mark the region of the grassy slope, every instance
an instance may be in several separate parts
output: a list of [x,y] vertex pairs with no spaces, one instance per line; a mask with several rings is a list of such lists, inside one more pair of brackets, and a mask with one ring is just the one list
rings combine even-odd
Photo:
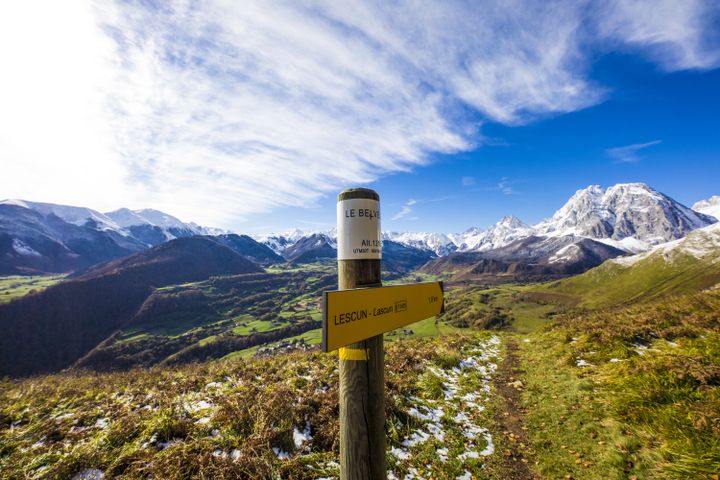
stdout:
[[524,404],[536,470],[548,478],[701,478],[716,479],[720,469],[720,361],[720,290],[696,293],[720,282],[720,264],[677,255],[671,264],[652,257],[629,268],[610,263],[573,278],[550,284],[466,289],[451,293],[448,304],[460,307],[445,318],[453,323],[467,318],[481,324],[487,321],[487,312],[501,312],[513,321],[504,328],[527,335],[519,341],[524,372]]
[[[68,478],[91,467],[104,471],[107,478],[279,478],[302,479],[337,475],[337,355],[314,353],[245,361],[214,362],[173,369],[151,369],[112,374],[86,375],[56,375],[0,384],[0,470],[5,478]],[[492,425],[493,404],[490,376],[501,352],[488,333],[398,342],[388,347],[386,377],[388,427],[388,467],[399,478],[415,473],[434,478],[451,478],[468,473],[477,478],[506,478],[497,455],[490,446],[499,435]],[[312,439],[307,442],[295,442],[308,425]],[[273,448],[289,453],[288,459],[280,459]],[[448,460],[438,461],[438,452],[444,452]]]
[[676,257],[669,264],[660,255],[653,255],[629,267],[612,262],[607,262],[580,275],[546,285],[535,290],[542,292],[555,293],[576,297],[582,306],[593,308],[616,305],[622,303],[646,302],[658,299],[668,295],[690,293],[698,291],[720,283],[720,263],[705,259],[700,259],[687,254]]
[[442,320],[456,326],[473,326],[479,328],[501,328],[518,333],[529,333],[547,324],[550,317],[565,309],[564,306],[538,299],[526,292],[533,287],[509,284],[500,286],[488,287],[483,286],[452,289],[446,292],[446,313],[441,316]]
[[52,275],[50,276],[12,276],[0,277],[0,303],[4,303],[28,294],[32,292],[39,291],[61,281],[65,275]]
[[720,465],[720,292],[706,292],[702,294],[674,298],[659,303],[565,317],[552,329],[532,335],[522,345],[523,366],[525,370],[525,406],[528,411],[528,426],[533,446],[538,456],[540,472],[552,479],[569,475],[575,478],[601,479],[648,478],[716,478]]

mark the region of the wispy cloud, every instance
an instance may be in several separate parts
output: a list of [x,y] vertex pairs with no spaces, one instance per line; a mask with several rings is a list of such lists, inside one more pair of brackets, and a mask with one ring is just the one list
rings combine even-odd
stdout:
[[506,195],[512,195],[519,194],[519,192],[513,188],[514,183],[515,184],[519,182],[516,180],[512,180],[506,177],[503,177],[500,182],[498,182],[497,186],[497,190]]
[[637,152],[641,150],[661,143],[661,140],[655,140],[649,142],[629,145],[607,149],[606,153],[618,163],[634,163],[640,161],[640,157]]
[[493,185],[480,186],[472,189],[471,191],[486,192],[499,192],[505,195],[514,195],[521,194],[513,186],[519,183],[523,183],[525,180],[516,179],[512,179],[508,177],[502,177],[498,182]]
[[471,186],[476,184],[476,180],[474,177],[468,176],[464,176],[466,177],[462,177],[461,182],[463,186]]
[[391,218],[393,221],[402,219],[407,217],[413,210],[412,206],[418,202],[413,199],[408,199],[402,207],[400,211]]
[[82,204],[103,208],[151,206],[202,223],[233,227],[245,216],[283,206],[308,206],[328,192],[374,180],[390,172],[407,171],[428,163],[436,153],[451,153],[474,148],[484,141],[477,130],[477,118],[516,126],[540,117],[577,110],[602,101],[607,91],[588,77],[593,53],[621,49],[647,56],[666,70],[709,68],[720,64],[718,53],[707,40],[718,5],[704,1],[586,2],[498,2],[489,9],[474,2],[340,2],[333,0],[295,2],[211,0],[207,2],[45,2],[9,2],[0,8],[0,56],[4,63],[0,99],[0,158],[4,159],[0,187],[5,195]]

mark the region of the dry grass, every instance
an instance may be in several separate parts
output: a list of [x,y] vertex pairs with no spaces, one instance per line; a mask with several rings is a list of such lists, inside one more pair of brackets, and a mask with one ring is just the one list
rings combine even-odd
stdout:
[[[59,479],[70,478],[86,469],[95,468],[105,471],[105,478],[153,478],[158,479],[203,478],[273,478],[306,479],[337,475],[338,431],[338,380],[336,355],[316,353],[296,354],[246,361],[241,359],[168,368],[138,369],[126,372],[101,374],[83,373],[42,376],[21,381],[0,382],[0,470],[4,479],[30,478]],[[395,439],[400,438],[416,426],[407,413],[409,396],[432,397],[431,385],[425,375],[427,367],[450,368],[458,365],[464,347],[481,337],[474,335],[454,335],[441,339],[426,339],[395,342],[387,347],[386,392],[386,414]],[[309,424],[313,440],[297,446],[293,437]],[[398,462],[399,473],[413,467],[413,462]],[[287,452],[289,459],[278,459],[278,451]],[[424,455],[419,449],[416,453],[419,463]]]

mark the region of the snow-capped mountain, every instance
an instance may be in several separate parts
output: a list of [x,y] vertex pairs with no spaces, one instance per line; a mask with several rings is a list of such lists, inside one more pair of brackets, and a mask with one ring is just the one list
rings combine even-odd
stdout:
[[478,228],[474,227],[460,234],[456,234],[451,237],[457,246],[459,251],[485,251],[502,247],[511,243],[516,240],[528,237],[535,233],[533,228],[525,224],[515,216],[509,215],[504,217],[498,222],[485,231]]
[[316,235],[323,235],[333,239],[337,236],[334,228],[329,231],[311,230],[296,229],[298,228],[279,233],[257,234],[251,235],[255,240],[268,246],[278,255],[282,255],[285,250],[304,238]]
[[596,185],[577,191],[564,206],[550,218],[533,227],[537,234],[548,236],[575,235],[599,240],[624,250],[632,252],[645,250],[651,246],[684,237],[691,231],[714,223],[716,219],[693,210],[641,183],[617,184],[606,189]]
[[[594,185],[577,191],[564,206],[547,219],[533,226],[529,226],[513,215],[506,216],[486,230],[474,226],[461,233],[454,234],[419,232],[401,232],[387,231],[382,233],[382,238],[410,247],[432,251],[440,257],[457,252],[486,252],[501,248],[520,240],[534,236],[542,238],[560,237],[585,238],[592,239],[629,253],[636,253],[645,251],[654,245],[684,237],[688,232],[711,224],[717,221],[710,211],[720,215],[720,196],[697,203],[693,210],[642,183],[615,184],[607,189]],[[282,234],[254,237],[280,254],[302,239],[315,234],[322,234],[334,240],[336,231],[305,231],[296,229]]]
[[64,272],[86,267],[93,264],[131,254],[176,238],[217,232],[192,224],[187,224],[165,213],[149,209],[133,211],[126,209],[103,213],[88,208],[12,199],[0,201],[0,273]]
[[389,231],[382,233],[382,239],[387,240],[418,249],[431,251],[440,256],[446,255],[457,250],[457,246],[448,235],[441,233],[411,232],[393,232]]
[[[579,190],[551,217],[531,227],[513,216],[506,216],[486,230],[474,226],[459,234],[384,231],[381,238],[401,256],[409,258],[458,256],[447,262],[432,261],[453,266],[482,258],[484,262],[503,263],[517,265],[522,259],[542,265],[563,265],[566,272],[578,265],[582,267],[625,253],[644,252],[656,245],[682,238],[692,231],[718,222],[720,215],[720,195],[698,202],[691,209],[641,183],[617,184],[606,189],[596,185]],[[163,212],[150,209],[132,210],[124,208],[104,213],[87,208],[17,200],[0,201],[0,266],[9,272],[34,271],[63,271],[148,248],[175,238],[197,235],[222,235],[228,232],[187,223]],[[286,260],[295,261],[300,258],[325,258],[335,255],[337,232],[333,230],[293,230],[277,234],[253,235],[255,239]],[[613,248],[602,249],[597,242]],[[481,269],[498,268],[485,265]]]
[[131,210],[126,208],[122,208],[105,214],[109,218],[113,220],[120,228],[122,232],[139,240],[150,247],[168,240],[196,235],[202,235],[209,234],[208,230],[193,223],[184,223],[175,217],[160,211],[152,209]]
[[718,222],[703,228],[695,230],[683,238],[658,245],[645,252],[630,256],[626,256],[614,259],[613,261],[621,265],[628,266],[633,265],[645,259],[660,257],[667,263],[675,261],[685,256],[689,256],[698,259],[709,259],[716,263],[720,258],[720,222]]
[[103,213],[89,208],[29,201],[17,199],[0,200],[0,205],[13,205],[34,211],[44,216],[53,215],[68,223],[78,226],[84,226],[101,231],[111,231],[147,246],[153,246],[171,239],[196,235],[215,235],[228,232],[217,229],[211,229],[199,226],[193,223],[186,223],[166,213],[152,209],[131,210],[126,208],[122,208],[114,211]]
[[13,205],[32,210],[46,216],[52,214],[71,224],[79,226],[83,226],[89,223],[94,225],[97,230],[109,230],[118,231],[121,229],[119,225],[105,214],[88,208],[28,201],[17,199],[8,199],[0,201],[0,205]]
[[119,234],[115,226],[109,228],[107,223],[100,222],[95,219],[83,219],[72,215],[73,223],[64,220],[56,214],[57,209],[47,210],[43,208],[46,214],[16,202],[0,202],[0,274],[36,274],[42,272],[66,272],[122,256],[145,249],[145,245],[131,237]]
[[720,221],[720,196],[716,195],[708,199],[699,201],[694,204],[692,208],[694,211],[702,213],[713,217]]

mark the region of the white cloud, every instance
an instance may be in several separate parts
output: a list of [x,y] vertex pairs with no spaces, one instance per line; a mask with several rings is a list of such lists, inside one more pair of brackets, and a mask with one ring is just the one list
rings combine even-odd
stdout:
[[514,195],[520,193],[515,189],[511,186],[519,182],[516,180],[512,180],[504,176],[497,185],[497,190],[506,195]]
[[607,149],[606,153],[618,163],[635,163],[641,160],[637,152],[641,150],[661,143],[661,140],[655,140],[649,142],[629,145]]
[[392,221],[399,220],[405,218],[407,218],[409,214],[413,212],[412,206],[418,202],[413,199],[408,199],[402,207],[400,211],[391,218]]
[[616,41],[614,47],[643,53],[667,71],[690,69],[706,69],[716,67],[720,61],[720,33],[717,29],[717,22],[720,18],[720,4],[711,1],[641,0],[625,1],[613,0],[604,3],[597,16],[598,29],[601,35]]
[[0,87],[0,190],[7,196],[85,205],[96,208],[155,207],[189,220],[228,227],[238,226],[244,216],[282,206],[310,206],[323,194],[371,181],[389,172],[406,171],[429,162],[434,153],[451,153],[473,148],[481,141],[476,118],[513,125],[529,122],[538,117],[576,110],[601,101],[607,93],[587,77],[593,53],[615,47],[639,52],[668,70],[714,67],[719,60],[708,33],[709,3],[699,2],[616,2],[599,7],[587,2],[341,2],[330,0],[307,2],[213,0],[201,5],[186,1],[151,3],[10,2],[0,8],[0,56],[4,64]]
[[461,182],[463,186],[471,186],[476,184],[476,180],[474,177],[468,176],[464,176],[466,177],[462,177]]

